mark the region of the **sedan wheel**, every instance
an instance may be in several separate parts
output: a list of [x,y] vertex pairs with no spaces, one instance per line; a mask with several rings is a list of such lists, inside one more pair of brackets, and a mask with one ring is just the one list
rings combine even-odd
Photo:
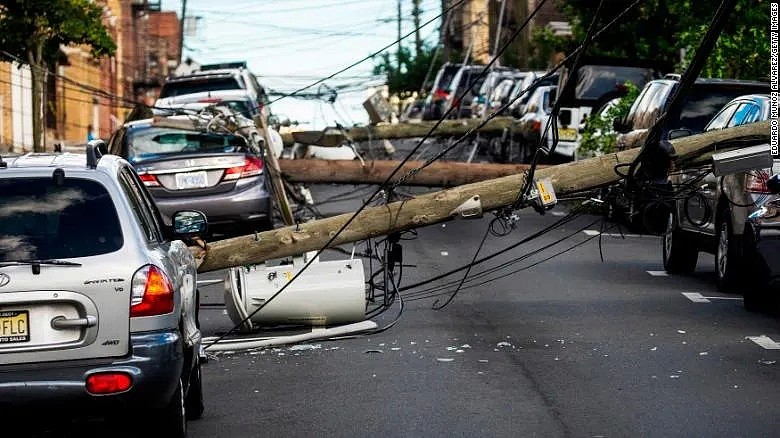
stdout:
[[690,274],[695,270],[698,257],[698,249],[693,241],[692,243],[675,224],[674,215],[670,214],[668,219],[666,231],[663,236],[662,245],[662,252],[664,269],[668,272],[674,274]]
[[725,292],[729,292],[733,290],[735,286],[735,280],[739,277],[738,268],[739,264],[733,237],[733,233],[729,209],[723,208],[718,216],[717,227],[717,247],[715,257],[716,281],[718,289]]
[[158,423],[160,431],[162,432],[159,436],[178,438],[185,438],[187,434],[186,409],[184,390],[181,378],[171,399],[166,407],[161,410]]

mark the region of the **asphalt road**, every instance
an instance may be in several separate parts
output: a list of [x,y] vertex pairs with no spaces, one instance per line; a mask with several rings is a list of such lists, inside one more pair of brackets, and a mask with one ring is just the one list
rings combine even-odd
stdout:
[[[397,325],[378,335],[255,351],[220,354],[204,365],[206,412],[202,420],[190,423],[192,437],[309,436],[347,437],[364,436],[399,437],[480,436],[489,437],[550,436],[597,437],[671,436],[744,437],[776,436],[779,359],[780,325],[776,316],[746,313],[739,296],[716,292],[712,256],[702,253],[694,277],[663,276],[658,237],[628,235],[622,239],[617,229],[606,230],[614,235],[601,238],[602,263],[597,238],[538,265],[485,284],[469,283],[444,310],[431,309],[435,299],[414,290],[406,292],[406,305]],[[491,217],[482,220],[455,222],[420,229],[415,240],[405,241],[406,285],[467,263],[473,256]],[[602,225],[590,225],[597,217],[586,216],[474,269],[472,274],[516,258],[573,233],[560,244],[481,279],[509,274],[590,238]],[[516,231],[506,237],[489,237],[480,254],[488,255],[561,218],[564,207],[543,216],[524,210]],[[212,308],[201,313],[205,334],[222,333],[232,326],[220,308]],[[205,301],[220,302],[222,285],[204,287]],[[325,187],[314,190],[319,200],[350,188]],[[203,277],[222,278],[222,272]]]
[[[476,279],[465,286],[445,309],[433,310],[435,299],[445,300],[454,289],[427,290],[431,285],[405,292],[405,307],[397,324],[381,334],[259,350],[213,354],[203,366],[205,413],[202,419],[189,423],[191,437],[566,437],[776,437],[777,408],[780,404],[780,324],[777,316],[747,313],[739,296],[716,292],[712,256],[702,253],[695,276],[667,276],[662,273],[659,237],[622,235],[613,224],[606,224],[608,236],[594,237],[602,225],[595,216],[583,216],[471,270]],[[456,221],[419,229],[415,240],[403,241],[405,270],[402,287],[470,262],[492,216],[480,220]],[[521,211],[517,229],[505,237],[489,236],[479,255],[489,255],[561,219],[568,209],[560,206],[543,216],[528,210]],[[201,323],[206,337],[225,333],[233,326],[223,308],[223,284],[202,285]],[[371,188],[318,185],[313,189],[316,201],[339,200],[317,206],[325,214],[355,210]],[[80,424],[56,436],[125,436],[112,425]],[[225,271],[201,275],[200,281],[224,279]],[[376,322],[384,326],[396,316],[397,306]],[[515,260],[547,245],[553,246],[523,259]],[[346,257],[330,250],[322,258]],[[460,281],[462,272],[442,281]],[[503,268],[482,273],[501,264]]]

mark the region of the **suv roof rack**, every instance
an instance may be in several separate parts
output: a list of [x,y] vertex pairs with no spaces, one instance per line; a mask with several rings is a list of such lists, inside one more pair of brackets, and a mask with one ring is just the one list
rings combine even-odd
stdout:
[[678,80],[678,82],[681,78],[681,74],[671,73],[667,74],[666,74],[663,79],[674,80]]
[[224,69],[241,69],[239,68],[247,69],[247,61],[239,61],[237,62],[228,62],[211,64],[201,65],[199,68],[200,71],[206,71]]
[[92,140],[87,144],[86,149],[87,163],[87,167],[91,169],[95,169],[100,159],[103,155],[100,148],[101,146],[105,146],[105,142],[100,139]]

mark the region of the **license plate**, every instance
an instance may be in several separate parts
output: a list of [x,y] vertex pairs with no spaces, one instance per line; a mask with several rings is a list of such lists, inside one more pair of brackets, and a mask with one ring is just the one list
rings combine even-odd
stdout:
[[25,310],[21,311],[0,311],[0,344],[7,343],[26,342],[30,342],[29,325],[29,312]]
[[180,173],[176,174],[176,185],[178,189],[185,189],[200,188],[207,187],[208,184],[207,179],[207,175],[205,171],[199,171],[201,172]]
[[559,140],[570,141],[575,141],[577,138],[577,132],[575,129],[569,128],[559,128],[558,131],[558,136]]

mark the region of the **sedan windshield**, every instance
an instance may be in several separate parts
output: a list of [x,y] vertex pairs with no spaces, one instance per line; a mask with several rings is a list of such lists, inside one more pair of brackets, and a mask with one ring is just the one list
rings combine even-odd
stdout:
[[214,153],[227,153],[241,151],[246,148],[246,143],[243,138],[233,135],[188,131],[169,128],[151,127],[140,127],[129,130],[127,135],[128,147],[128,161],[135,163],[170,155],[183,154]]

